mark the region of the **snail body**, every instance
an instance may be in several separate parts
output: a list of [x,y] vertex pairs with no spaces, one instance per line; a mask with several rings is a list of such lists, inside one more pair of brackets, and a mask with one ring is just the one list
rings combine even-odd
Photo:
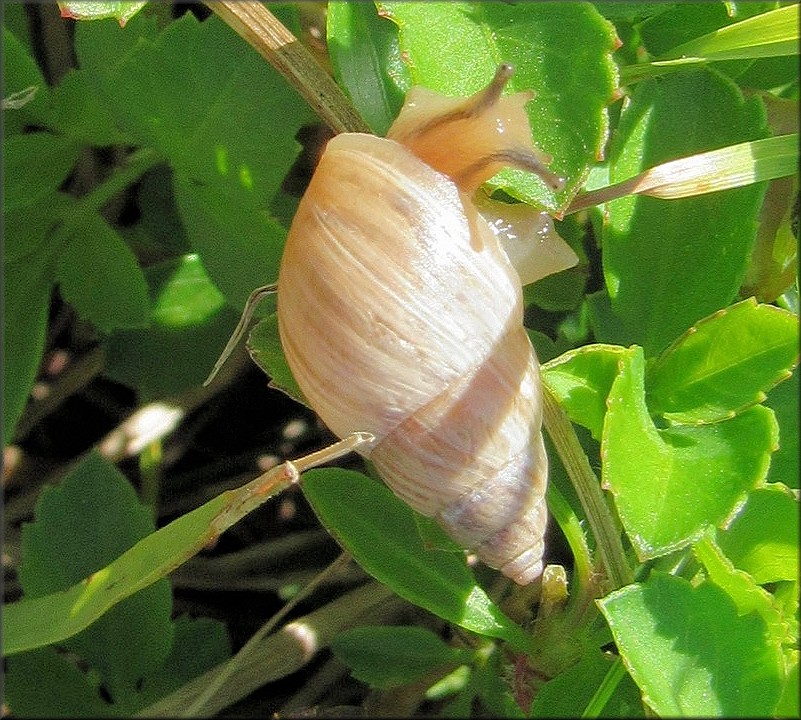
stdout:
[[[523,107],[530,94],[500,95],[512,68],[502,65],[490,86],[468,99],[448,98],[414,87],[387,138],[355,133],[338,135],[329,142],[290,227],[278,279],[278,327],[287,361],[303,393],[322,420],[340,438],[360,430],[376,437],[364,451],[390,488],[414,509],[437,520],[454,540],[521,585],[541,575],[546,511],[544,498],[548,469],[541,431],[541,392],[538,361],[523,326],[521,280],[498,236],[519,234],[521,226],[538,222],[530,207],[511,226],[482,216],[490,211],[472,200],[481,183],[509,164],[536,172],[553,185],[559,181],[544,168],[547,158],[533,148]],[[560,239],[549,237],[547,253],[561,269],[575,263],[575,256]],[[541,275],[549,273],[526,256],[520,264]]]

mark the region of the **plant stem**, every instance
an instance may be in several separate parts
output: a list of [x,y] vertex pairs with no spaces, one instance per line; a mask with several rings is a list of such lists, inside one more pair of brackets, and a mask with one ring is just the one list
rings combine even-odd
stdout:
[[335,133],[350,132],[371,132],[359,116],[342,90],[317,62],[311,54],[262,3],[252,1],[216,0],[206,2],[207,6],[259,52],[299,93],[316,113]]
[[612,585],[612,589],[616,589],[632,582],[633,577],[625,555],[619,533],[596,476],[592,469],[568,417],[547,385],[543,383],[544,424],[575,488],[596,540],[608,578]]

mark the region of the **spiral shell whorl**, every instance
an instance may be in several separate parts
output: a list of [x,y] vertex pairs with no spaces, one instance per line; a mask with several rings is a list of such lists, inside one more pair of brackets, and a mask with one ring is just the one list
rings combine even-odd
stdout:
[[399,497],[423,514],[436,519],[457,543],[475,552],[481,560],[523,585],[537,578],[542,570],[543,539],[547,515],[544,497],[548,468],[540,427],[541,419],[539,373],[533,351],[521,325],[509,334],[475,372],[419,410],[374,447],[370,456],[382,477]]

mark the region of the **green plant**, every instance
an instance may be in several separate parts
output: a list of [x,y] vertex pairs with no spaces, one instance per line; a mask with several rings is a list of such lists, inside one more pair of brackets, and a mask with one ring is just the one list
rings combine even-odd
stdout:
[[[327,45],[333,72],[358,114],[294,48],[268,48],[248,4],[210,3],[218,17],[173,19],[141,3],[108,3],[113,20],[76,23],[74,41],[78,67],[49,87],[42,76],[18,6],[4,11],[4,132],[4,444],[29,432],[43,412],[27,402],[43,355],[53,287],[92,328],[100,372],[135,389],[141,406],[160,407],[168,429],[214,398],[215,386],[198,391],[252,289],[276,278],[283,240],[297,200],[284,184],[300,150],[295,135],[315,117],[290,86],[231,29],[251,28],[253,43],[309,97],[324,97],[317,109],[334,129],[385,132],[411,83],[457,94],[483,86],[500,59],[516,64],[515,84],[538,91],[530,111],[533,133],[567,181],[564,191],[545,191],[517,172],[496,176],[492,189],[556,213],[560,232],[581,257],[580,266],[525,288],[530,334],[543,363],[551,475],[548,506],[568,549],[544,574],[541,594],[502,583],[492,571],[467,566],[462,553],[366,473],[330,467],[303,474],[302,490],[323,524],[369,575],[277,630],[278,622],[348,566],[340,560],[298,592],[289,604],[231,657],[220,625],[209,619],[171,618],[168,575],[258,506],[299,479],[281,465],[158,528],[109,459],[120,455],[101,444],[37,501],[34,522],[23,527],[19,576],[25,596],[3,608],[7,702],[16,715],[201,715],[225,709],[263,684],[304,667],[310,650],[328,647],[375,691],[369,701],[427,706],[454,717],[476,711],[505,716],[643,714],[643,702],[658,715],[798,715],[798,282],[797,278],[798,6],[784,3],[542,3],[383,3],[328,6]],[[297,397],[269,308],[248,339],[251,355],[279,387]],[[139,446],[142,499],[153,506],[158,495],[160,438]],[[83,194],[75,189],[98,147],[115,159]],[[139,218],[127,225],[110,211],[121,194],[135,201]],[[275,11],[299,34],[298,7],[281,5]]]

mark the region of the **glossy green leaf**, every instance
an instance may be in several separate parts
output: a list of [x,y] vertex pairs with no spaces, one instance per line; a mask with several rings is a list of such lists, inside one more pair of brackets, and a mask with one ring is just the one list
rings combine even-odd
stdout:
[[122,27],[147,4],[145,0],[129,2],[99,1],[66,1],[62,0],[57,3],[61,11],[62,17],[78,20],[96,20],[110,18],[116,19]]
[[43,132],[4,137],[3,148],[4,193],[3,198],[3,213],[41,202],[59,188],[74,166],[78,156],[79,148],[75,142],[65,137]]
[[542,374],[543,380],[555,395],[573,422],[588,428],[596,440],[601,440],[603,423],[607,407],[607,397],[619,370],[620,363],[630,352],[620,346],[597,344],[583,346],[567,352],[542,366]]
[[365,121],[376,134],[384,136],[402,106],[405,92],[409,85],[408,69],[401,59],[396,26],[384,18],[379,17],[374,3],[329,2],[327,12],[327,45],[336,77]]
[[723,590],[708,582],[694,588],[685,579],[654,572],[646,582],[630,585],[598,601],[610,627],[627,668],[641,690],[645,700],[658,716],[704,717],[723,716],[763,717],[772,716],[782,688],[783,677],[781,656],[775,647],[766,642],[765,621],[756,613],[738,615],[736,606]]
[[762,584],[784,580],[799,580],[799,503],[788,491],[776,486],[769,486],[751,492],[746,503],[729,526],[718,534],[718,541],[721,548],[736,567],[750,574],[758,584]]
[[72,304],[82,317],[90,321],[101,331],[108,332],[118,328],[123,329],[140,327],[146,324],[149,310],[149,301],[147,287],[143,273],[134,255],[115,230],[98,213],[88,212],[83,214],[80,228],[74,232],[58,257],[54,276],[66,300]]
[[631,349],[610,391],[602,441],[602,483],[614,495],[618,512],[627,533],[641,559],[653,558],[684,546],[699,536],[710,525],[723,523],[744,499],[746,493],[764,480],[772,453],[777,443],[777,427],[772,411],[758,405],[729,420],[706,426],[680,426],[659,430],[652,423],[645,403],[643,374],[644,364],[642,349]]
[[387,688],[400,686],[421,678],[435,668],[469,660],[470,652],[447,646],[437,635],[421,627],[402,627],[366,626],[348,630],[338,635],[330,644],[334,654],[350,668],[354,677],[376,688]]
[[714,422],[731,416],[752,405],[763,401],[768,390],[787,377],[798,360],[799,341],[798,318],[791,313],[774,306],[757,304],[751,297],[700,321],[662,353],[647,375],[647,399],[650,410],[672,421],[686,423]]
[[[325,526],[370,574],[402,597],[457,625],[482,635],[504,639],[517,649],[523,650],[531,645],[528,636],[501,611],[475,582],[464,558],[450,553],[427,549],[423,544],[417,531],[413,511],[381,484],[359,473],[335,468],[312,470],[304,476],[303,487],[304,493]],[[353,507],[360,507],[360,513],[353,512]]]
[[[644,347],[648,357],[657,353],[695,322],[732,302],[742,282],[755,238],[757,219],[764,191],[762,184],[749,186],[678,200],[668,201],[640,196],[617,199],[608,204],[608,220],[603,229],[603,263],[606,286],[611,302],[612,324],[595,307],[594,324],[598,340],[623,344],[636,343]],[[635,176],[643,170],[666,161],[766,136],[764,109],[755,97],[745,101],[735,85],[709,69],[689,72],[639,84],[623,114],[611,154],[610,179],[613,183]]]
[[610,59],[616,40],[613,27],[588,4],[570,3],[532,3],[512,6],[504,3],[405,3],[381,2],[378,7],[398,24],[401,50],[409,64],[412,82],[454,96],[468,96],[487,84],[501,61],[512,63],[517,69],[509,90],[534,89],[536,97],[527,107],[535,145],[555,158],[550,169],[567,179],[565,190],[555,195],[538,180],[518,170],[504,170],[489,185],[502,188],[512,196],[553,211],[563,207],[582,184],[592,163],[601,155],[608,131],[606,107],[612,99],[617,85],[616,67]]

